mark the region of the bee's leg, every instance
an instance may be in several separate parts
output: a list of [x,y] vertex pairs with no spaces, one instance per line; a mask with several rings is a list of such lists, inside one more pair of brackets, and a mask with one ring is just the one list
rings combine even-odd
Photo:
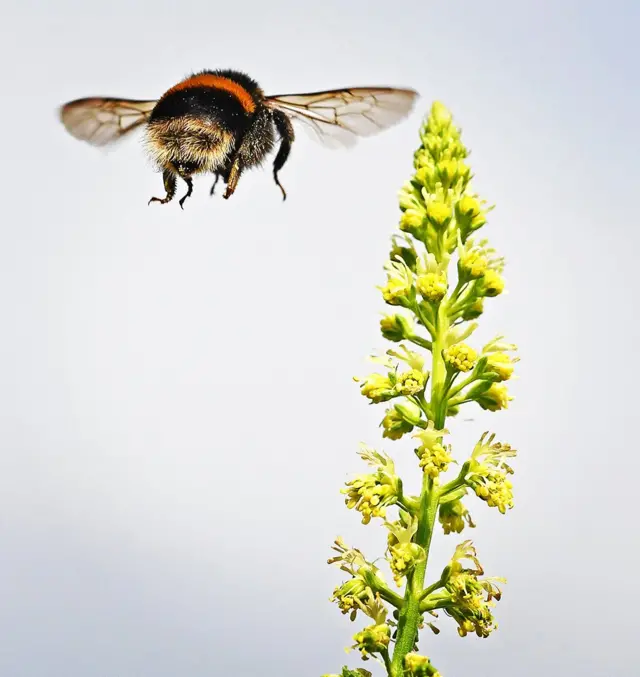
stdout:
[[273,168],[273,174],[275,182],[282,192],[284,201],[286,198],[286,192],[278,178],[278,173],[282,168],[287,160],[295,137],[292,125],[287,115],[280,110],[273,110],[273,120],[281,140],[279,149],[274,161]]
[[223,198],[228,199],[235,191],[242,172],[247,168],[259,166],[273,146],[273,122],[272,111],[265,106],[257,112],[250,126],[246,131],[226,173],[227,188]]
[[210,196],[214,196],[216,186],[219,180],[222,175],[220,172],[216,172],[215,175],[215,180],[210,190]]
[[242,170],[240,159],[237,155],[232,164],[229,172],[227,178],[227,187],[223,196],[226,200],[234,193],[238,183]]
[[191,176],[182,176],[181,178],[184,180],[188,187],[187,193],[179,200],[179,205],[183,210],[183,205],[186,199],[192,195],[193,189],[193,182]]
[[175,195],[177,182],[175,174],[169,170],[164,170],[163,175],[163,181],[166,192],[166,196],[162,199],[155,197],[151,198],[148,203],[157,202],[165,204],[171,201]]

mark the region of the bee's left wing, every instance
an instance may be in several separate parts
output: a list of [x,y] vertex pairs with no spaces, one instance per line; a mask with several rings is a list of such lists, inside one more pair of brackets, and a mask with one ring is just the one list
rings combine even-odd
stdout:
[[69,133],[76,138],[87,142],[95,146],[104,146],[114,142],[146,121],[157,102],[149,101],[94,97],[75,100],[65,104],[59,110],[60,119]]
[[379,132],[395,124],[409,115],[418,96],[416,90],[385,87],[358,87],[303,94],[294,94],[269,96],[264,100],[267,106],[280,110],[289,116],[292,120],[302,122],[316,134],[316,139],[328,146],[351,146],[356,143],[358,137],[368,136]]

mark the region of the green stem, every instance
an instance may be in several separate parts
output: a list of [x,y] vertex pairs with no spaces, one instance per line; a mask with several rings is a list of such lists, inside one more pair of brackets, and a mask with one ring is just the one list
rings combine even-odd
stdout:
[[469,283],[467,281],[463,282],[459,280],[454,290],[450,296],[450,305],[455,305],[461,292],[462,292],[464,287]]
[[422,310],[419,303],[416,302],[412,309],[420,321],[427,330],[431,335],[433,337],[436,331],[434,325],[427,318]]
[[417,633],[420,615],[420,602],[423,592],[429,549],[438,506],[439,494],[437,487],[432,479],[425,475],[423,483],[418,528],[414,541],[423,548],[425,553],[424,559],[416,565],[413,571],[407,578],[405,596],[398,620],[398,630],[392,662],[390,676],[395,677],[402,677],[404,657],[413,650],[417,637]]
[[402,606],[403,602],[403,598],[388,588],[379,587],[375,589],[380,595],[381,598],[393,606],[398,609]]
[[457,490],[462,487],[466,486],[466,477],[469,471],[470,464],[469,460],[463,464],[463,465],[458,476],[442,487],[441,492],[441,498],[443,498],[447,495]]
[[451,305],[450,310],[451,315],[454,317],[463,310],[465,304],[475,292],[475,280],[456,298],[454,303]]
[[415,344],[428,350],[431,350],[432,346],[432,342],[428,340],[416,335],[412,335],[408,337],[408,340]]
[[425,614],[426,612],[444,608],[451,606],[451,595],[447,595],[449,596],[433,600],[428,599],[423,601],[420,606],[420,611]]
[[431,594],[440,588],[444,586],[445,582],[442,578],[424,590],[422,597],[423,600]]
[[[440,499],[440,492],[436,481],[425,475],[423,480],[417,529],[414,542],[423,548],[425,556],[407,577],[404,601],[399,613],[397,637],[391,665],[390,677],[402,677],[404,657],[413,650],[417,639],[418,626],[421,614],[420,607],[424,591],[424,584],[430,547]],[[438,310],[432,354],[431,395],[430,410],[434,417],[434,425],[437,430],[443,430],[446,417],[446,366],[442,354],[449,326],[449,321],[446,304],[442,304]]]
[[457,395],[467,386],[474,382],[477,378],[476,374],[472,372],[472,374],[454,388],[450,390],[448,395],[450,400]]
[[381,653],[387,673],[388,674],[390,675],[391,673],[392,668],[388,649],[384,649]]

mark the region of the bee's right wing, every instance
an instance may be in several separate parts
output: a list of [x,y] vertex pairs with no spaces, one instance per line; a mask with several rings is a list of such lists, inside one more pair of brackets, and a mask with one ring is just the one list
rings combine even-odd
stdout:
[[116,141],[126,134],[147,121],[157,101],[149,101],[94,97],[75,100],[64,104],[59,110],[60,119],[69,133],[76,138],[87,142],[95,146],[104,146]]
[[282,111],[295,121],[304,123],[307,129],[315,133],[316,140],[330,147],[348,147],[353,145],[358,138],[375,134],[397,123],[410,113],[418,96],[417,92],[412,89],[389,87],[354,87],[346,89],[338,89],[301,94],[290,94],[269,96],[264,100],[268,107]]

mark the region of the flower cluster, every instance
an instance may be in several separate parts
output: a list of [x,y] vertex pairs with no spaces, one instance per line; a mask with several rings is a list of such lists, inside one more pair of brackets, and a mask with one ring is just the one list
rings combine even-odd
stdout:
[[459,499],[456,499],[445,503],[441,503],[439,509],[438,518],[442,526],[445,535],[452,533],[461,533],[466,526],[474,529],[475,525],[468,510]]
[[362,445],[360,455],[363,459],[376,469],[374,473],[358,476],[352,480],[348,481],[345,488],[340,491],[346,495],[345,503],[349,509],[354,508],[362,514],[362,522],[367,525],[373,517],[384,517],[386,513],[386,507],[397,502],[401,488],[399,478],[395,473],[394,464],[389,456]]
[[440,473],[446,472],[450,464],[453,460],[450,447],[445,447],[442,443],[442,438],[449,432],[446,430],[435,430],[433,422],[429,421],[427,427],[413,436],[421,441],[420,446],[414,451],[420,460],[419,465],[425,474],[434,479],[438,477]]
[[349,548],[342,539],[338,537],[331,548],[339,554],[328,560],[328,564],[339,564],[339,568],[350,575],[350,579],[335,589],[331,598],[338,606],[343,614],[349,614],[352,621],[356,618],[357,612],[361,611],[370,617],[377,616],[378,595],[380,591],[388,591],[386,583],[379,569],[374,565],[366,560],[363,554],[357,549]]
[[[495,582],[504,582],[504,579],[494,578],[495,579],[480,578],[484,573],[470,541],[465,541],[457,547],[447,572],[445,588],[451,595],[450,603],[445,606],[445,613],[453,618],[458,623],[458,633],[462,638],[473,631],[479,637],[487,637],[497,627],[492,611],[496,601],[500,600],[501,592]],[[474,566],[465,568],[461,560],[469,560]]]
[[387,560],[397,585],[401,586],[403,578],[407,576],[418,563],[425,561],[426,557],[425,551],[421,546],[414,542],[414,538],[418,525],[418,520],[410,514],[400,510],[399,519],[392,523],[385,524],[389,532],[387,539]]
[[512,449],[509,444],[494,443],[495,434],[484,433],[480,440],[475,447],[470,460],[466,482],[475,491],[476,495],[486,502],[491,507],[496,507],[503,514],[514,505],[513,498],[512,484],[509,478],[514,472],[512,468],[505,459],[516,456],[516,450]]
[[418,655],[417,653],[409,653],[404,658],[404,674],[413,677],[440,677],[440,673],[433,667],[429,658],[425,656]]
[[[460,544],[437,581],[427,581],[431,541],[440,524],[445,535],[476,527],[464,502],[471,493],[504,513],[513,506],[512,468],[505,462],[516,454],[509,445],[494,442],[494,435],[484,434],[468,458],[456,462],[446,423],[464,407],[473,404],[491,412],[506,409],[513,398],[508,389],[518,360],[514,355],[516,347],[500,336],[483,345],[474,344],[473,335],[487,306],[505,291],[504,260],[477,232],[486,225],[491,207],[472,190],[468,152],[447,108],[435,102],[420,131],[420,145],[414,154],[414,172],[399,193],[400,219],[384,269],[385,280],[378,288],[388,311],[380,320],[380,335],[395,346],[371,358],[384,369],[357,379],[361,393],[371,405],[386,403],[380,423],[383,438],[394,442],[411,437],[419,471],[419,494],[407,494],[391,456],[362,445],[360,455],[373,470],[350,479],[342,490],[347,507],[358,511],[365,525],[377,518],[387,532],[385,558],[399,592],[389,589],[378,567],[338,539],[333,547],[339,555],[329,559],[350,577],[334,590],[332,599],[352,621],[363,615],[371,620],[353,636],[354,645],[364,660],[375,659],[383,665],[389,677],[441,677],[429,658],[417,653],[419,633],[427,625],[437,634],[439,628],[423,619],[441,610],[456,622],[460,636],[472,633],[485,638],[497,627],[492,610],[502,594],[495,579],[486,578],[470,540]],[[344,668],[340,677],[371,677],[367,671]]]

